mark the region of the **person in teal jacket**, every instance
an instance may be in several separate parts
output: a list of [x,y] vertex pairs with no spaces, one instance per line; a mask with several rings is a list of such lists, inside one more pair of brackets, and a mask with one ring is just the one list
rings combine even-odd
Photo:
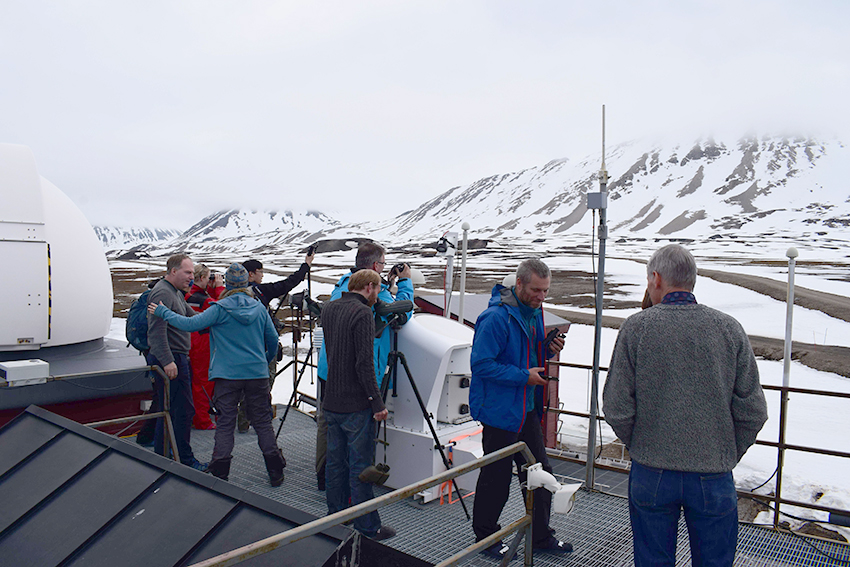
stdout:
[[[358,248],[354,268],[337,282],[329,300],[333,301],[339,299],[343,292],[348,292],[348,283],[352,274],[362,269],[371,269],[381,274],[385,266],[385,249],[375,242],[364,242]],[[378,298],[380,302],[389,303],[404,300],[413,300],[413,289],[410,268],[406,263],[403,270],[397,274],[391,274],[390,281],[382,283]],[[387,325],[379,337],[374,339],[374,356],[375,373],[379,389],[382,384],[389,355],[392,349],[392,329]],[[325,481],[324,471],[327,442],[327,426],[319,406],[317,424],[316,463],[317,483],[320,491],[324,489]],[[321,400],[328,371],[326,352],[323,344],[319,354],[317,367],[319,398]],[[396,276],[397,294],[393,296],[390,289]],[[376,326],[386,323],[386,318],[377,317]]]
[[[542,305],[550,286],[551,276],[549,268],[540,259],[532,258],[522,262],[518,268],[516,286],[510,289],[497,284],[493,289],[489,307],[477,318],[470,361],[472,374],[469,397],[471,416],[483,424],[482,445],[485,456],[519,441],[524,441],[535,458],[547,472],[552,472],[546,453],[541,424],[544,407],[542,390],[547,382],[542,376],[546,359],[560,352],[564,345],[562,337],[555,338],[546,348]],[[504,458],[482,468],[477,482],[473,516],[473,528],[477,541],[487,538],[500,529],[498,521],[509,494],[511,475],[511,458]],[[549,524],[552,494],[543,488],[535,490],[532,530],[534,550],[554,553],[572,552],[572,544],[557,540]],[[510,549],[500,541],[484,550],[485,554],[499,559]],[[521,468],[526,460],[519,454],[514,456],[522,485],[526,480]]]
[[278,336],[267,310],[261,303],[255,300],[248,286],[248,273],[241,264],[234,263],[228,268],[225,278],[226,292],[204,312],[192,317],[178,315],[163,305],[149,305],[149,311],[180,330],[193,332],[210,327],[210,358],[209,379],[215,381],[213,400],[220,413],[215,434],[215,446],[208,472],[227,481],[231,463],[238,403],[243,394],[249,417],[257,433],[259,445],[264,457],[272,486],[278,486],[282,483],[285,461],[276,443],[271,422],[271,401],[269,383],[269,362],[275,358],[278,347]]

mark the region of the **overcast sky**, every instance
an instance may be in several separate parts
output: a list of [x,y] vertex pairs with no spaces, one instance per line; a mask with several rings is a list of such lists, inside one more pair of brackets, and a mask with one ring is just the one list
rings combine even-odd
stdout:
[[94,225],[185,227],[222,208],[318,210],[345,221],[390,218],[454,186],[564,158],[579,159],[601,150],[601,106],[607,105],[607,145],[671,133],[695,140],[700,134],[799,133],[850,140],[850,3],[845,0],[611,1],[342,0],[338,1],[0,0],[0,142],[25,144],[33,150],[41,173],[75,201]]

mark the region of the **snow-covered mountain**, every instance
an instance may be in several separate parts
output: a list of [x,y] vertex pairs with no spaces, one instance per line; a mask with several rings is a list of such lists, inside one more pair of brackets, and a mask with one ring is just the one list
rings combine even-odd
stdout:
[[[781,241],[818,240],[819,245],[841,249],[850,239],[850,150],[841,141],[821,141],[804,137],[752,137],[724,141],[707,138],[687,143],[649,144],[634,141],[611,148],[606,155],[609,237],[628,242],[657,239]],[[392,218],[344,225],[321,213],[264,212],[231,210],[210,215],[174,239],[155,248],[216,253],[235,250],[261,253],[301,246],[324,239],[367,237],[393,244],[434,242],[446,230],[459,231],[463,222],[471,223],[471,238],[502,240],[508,238],[523,240],[545,237],[549,243],[587,238],[594,228],[593,215],[587,208],[587,193],[599,191],[600,152],[579,161],[558,159],[517,172],[493,175],[466,186],[455,187],[411,210]]]
[[314,234],[341,226],[340,222],[320,212],[264,211],[252,211],[230,210],[215,213],[201,220],[166,245],[171,249],[197,252],[214,253],[236,249],[247,252],[261,251],[294,244],[299,245],[314,240]]
[[94,226],[94,230],[97,236],[101,241],[105,250],[125,249],[134,247],[143,244],[153,244],[170,241],[180,235],[180,231],[168,229],[128,228],[109,226]]
[[[806,138],[752,138],[723,143],[708,138],[689,144],[648,147],[634,142],[614,147],[605,158],[609,174],[607,218],[611,237],[627,238],[661,237],[695,239],[749,236],[816,235],[846,239],[850,234],[850,150],[839,141],[821,142]],[[410,240],[420,240],[448,230],[457,230],[463,221],[469,222],[478,238],[553,236],[593,230],[592,214],[587,208],[586,193],[599,191],[600,153],[577,162],[562,159],[518,172],[491,176],[464,187],[455,187],[410,212],[371,227],[385,234],[389,231]]]

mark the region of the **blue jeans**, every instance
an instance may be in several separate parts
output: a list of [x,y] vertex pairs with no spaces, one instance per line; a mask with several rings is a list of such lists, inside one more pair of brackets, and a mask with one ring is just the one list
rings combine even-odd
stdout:
[[[191,426],[193,417],[195,413],[191,385],[191,369],[188,354],[173,353],[174,359],[178,369],[178,374],[176,378],[170,381],[170,413],[180,459],[183,464],[191,464],[194,459],[194,455],[190,444]],[[164,420],[158,418],[154,436],[154,447],[157,454],[164,455]],[[160,401],[164,405],[164,380],[160,375],[155,373],[155,388]],[[153,354],[148,352],[146,359],[148,365],[154,365],[163,366]]]
[[[324,412],[328,427],[326,467],[326,493],[329,515],[349,507],[371,500],[374,496],[372,484],[359,481],[359,474],[367,467],[373,464],[375,452],[375,425],[371,408],[356,412],[348,413]],[[354,520],[354,527],[363,534],[369,537],[375,536],[381,526],[380,516],[376,510]]]
[[695,473],[666,470],[648,467],[632,461],[629,483],[629,505],[634,547],[635,567],[674,566],[679,515],[683,509],[689,534],[692,563],[694,567],[732,566],[735,555],[738,529],[737,496],[732,473]]

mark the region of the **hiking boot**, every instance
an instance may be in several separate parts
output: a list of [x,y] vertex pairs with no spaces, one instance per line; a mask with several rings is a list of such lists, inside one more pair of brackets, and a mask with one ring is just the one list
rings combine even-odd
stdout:
[[[498,560],[502,560],[506,556],[509,551],[509,546],[500,541],[481,551],[480,554]],[[511,560],[517,559],[518,554],[515,552]]]
[[553,537],[551,537],[542,544],[535,543],[532,548],[536,551],[551,553],[555,554],[568,553],[573,552],[573,545],[567,542],[560,541]]
[[207,472],[209,467],[209,463],[204,463],[199,461],[194,457],[190,462],[182,463],[185,465],[197,470],[201,472]]
[[218,478],[226,481],[228,480],[232,457],[225,459],[215,460],[210,463],[207,472]]
[[238,421],[237,428],[238,433],[243,434],[247,433],[250,427],[250,423],[247,421],[243,422],[239,422]]
[[276,452],[270,455],[263,454],[271,485],[274,487],[278,487],[283,483],[284,477],[283,469],[286,465],[285,460],[279,447]]
[[369,538],[375,541],[382,541],[391,538],[396,535],[396,530],[388,526],[382,525],[378,530],[375,535]]

